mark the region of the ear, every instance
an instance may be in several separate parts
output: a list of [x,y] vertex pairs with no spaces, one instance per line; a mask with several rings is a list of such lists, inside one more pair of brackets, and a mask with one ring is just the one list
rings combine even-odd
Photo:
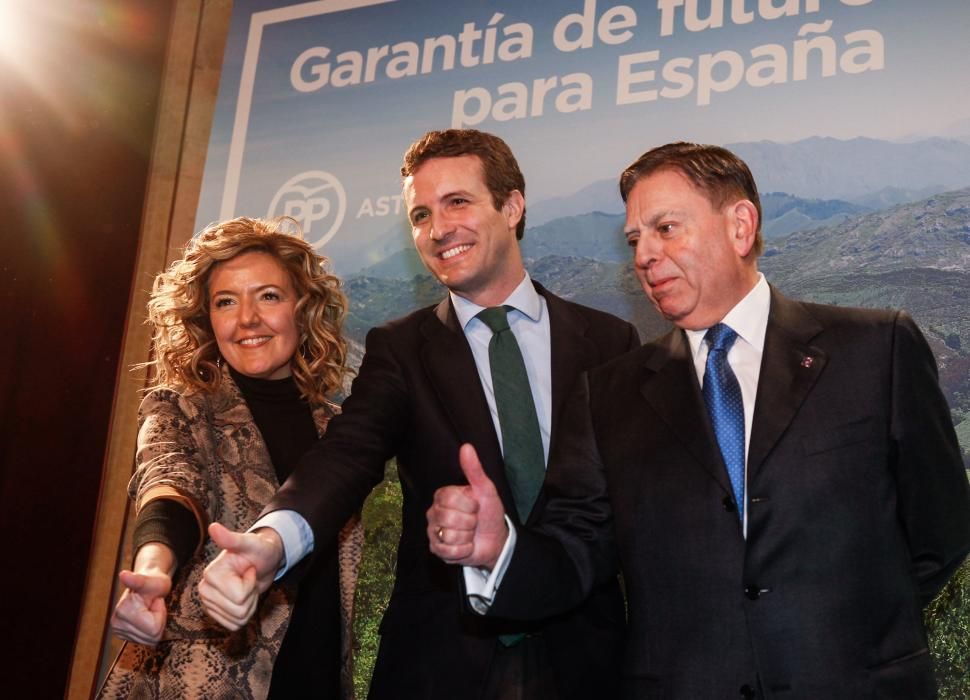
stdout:
[[736,202],[730,206],[731,221],[733,226],[732,242],[736,251],[741,258],[746,257],[754,245],[759,223],[758,210],[750,200],[744,199]]
[[502,206],[501,210],[507,221],[509,228],[514,230],[517,226],[523,215],[525,205],[522,193],[518,190],[512,190],[507,197],[505,202]]

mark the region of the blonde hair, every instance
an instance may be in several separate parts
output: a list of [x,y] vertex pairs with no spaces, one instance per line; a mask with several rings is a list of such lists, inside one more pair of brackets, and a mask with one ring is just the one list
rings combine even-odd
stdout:
[[[347,346],[342,334],[342,323],[348,307],[339,280],[325,269],[328,261],[299,236],[297,221],[284,217],[272,220],[241,217],[208,226],[187,244],[183,256],[156,277],[148,306],[148,322],[153,328],[155,359],[145,364],[153,370],[155,385],[181,390],[215,391],[221,382],[220,355],[209,317],[208,281],[216,265],[246,252],[264,252],[277,260],[288,274],[298,298],[295,308],[296,322],[300,334],[298,348],[291,361],[291,371],[301,394],[313,405],[326,404],[328,395],[340,390],[346,372]],[[288,222],[298,233],[288,233],[283,227]]]

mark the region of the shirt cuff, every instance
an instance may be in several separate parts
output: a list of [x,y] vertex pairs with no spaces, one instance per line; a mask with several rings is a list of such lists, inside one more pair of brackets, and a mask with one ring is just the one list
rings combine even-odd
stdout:
[[258,519],[247,532],[263,527],[268,527],[277,532],[283,544],[284,554],[284,561],[273,580],[278,580],[282,577],[297,563],[314,550],[314,538],[312,529],[302,515],[292,510],[278,510],[270,513]]
[[468,601],[473,611],[481,615],[487,614],[507,569],[512,556],[517,538],[516,531],[512,522],[506,514],[505,518],[508,530],[508,537],[498,558],[495,567],[491,572],[486,568],[467,566],[462,567]]

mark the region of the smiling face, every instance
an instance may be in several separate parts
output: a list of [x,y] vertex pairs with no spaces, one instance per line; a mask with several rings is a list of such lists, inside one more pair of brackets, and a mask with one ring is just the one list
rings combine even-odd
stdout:
[[213,267],[208,284],[210,321],[220,353],[233,369],[246,376],[265,379],[279,379],[291,376],[290,361],[299,346],[299,335],[295,314],[297,296],[289,275],[280,263],[270,254],[256,251],[241,254]]
[[640,179],[628,194],[625,230],[628,242],[634,249],[635,271],[647,296],[662,315],[680,327],[690,329],[708,328],[721,320],[758,282],[757,268],[754,255],[749,256],[757,229],[757,210],[750,201],[743,199],[727,203],[719,209],[715,209],[706,195],[677,170],[662,169]]
[[481,160],[476,156],[433,158],[423,163],[404,183],[404,196],[416,249],[427,268],[447,287],[464,298],[483,306],[500,304],[522,280],[525,274],[515,230],[524,210],[524,201],[520,192],[514,189],[498,210],[484,180]]

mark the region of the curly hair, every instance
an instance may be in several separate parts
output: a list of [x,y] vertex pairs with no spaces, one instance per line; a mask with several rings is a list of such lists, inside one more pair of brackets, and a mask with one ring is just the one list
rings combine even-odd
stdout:
[[747,165],[736,155],[723,147],[685,142],[673,142],[650,150],[643,154],[621,174],[619,184],[622,200],[626,202],[630,193],[637,182],[660,170],[675,170],[684,176],[703,193],[714,207],[720,208],[731,200],[747,199],[753,203],[758,213],[758,227],[752,253],[755,258],[762,253],[764,245],[761,228],[762,210],[759,195],[755,181]]
[[[348,304],[337,278],[326,270],[328,260],[319,254],[300,236],[297,222],[286,217],[272,220],[241,217],[209,225],[187,244],[182,257],[156,277],[148,305],[147,323],[152,325],[155,359],[145,364],[153,370],[155,385],[181,390],[214,391],[219,385],[222,376],[219,368],[220,354],[209,317],[208,282],[215,266],[246,252],[264,252],[274,257],[288,273],[298,298],[295,308],[296,324],[300,334],[298,349],[291,361],[292,375],[302,395],[314,406],[328,402],[328,396],[340,390],[346,371],[347,347],[341,331]],[[296,236],[283,227],[289,223],[297,232]]]
[[[525,179],[514,156],[505,141],[495,135],[473,129],[450,129],[439,131],[429,131],[411,145],[404,156],[401,172],[402,179],[414,174],[423,163],[434,158],[463,156],[468,155],[477,156],[482,163],[484,181],[491,195],[495,209],[500,210],[513,190],[517,190],[525,197]],[[525,229],[525,207],[516,230],[516,238],[522,240]]]

